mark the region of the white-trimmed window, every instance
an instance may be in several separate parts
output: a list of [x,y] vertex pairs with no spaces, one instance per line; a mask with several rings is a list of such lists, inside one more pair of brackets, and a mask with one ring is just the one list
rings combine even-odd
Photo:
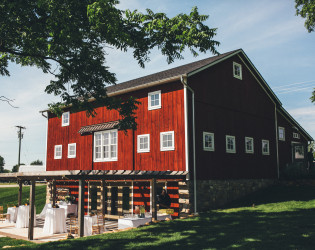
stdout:
[[174,135],[174,131],[169,131],[167,132],[161,132],[160,135],[160,145],[161,151],[175,150]]
[[55,145],[54,155],[54,159],[61,159],[62,157],[62,145]]
[[157,109],[161,108],[161,92],[160,90],[158,91],[148,93],[148,109],[151,110]]
[[142,135],[138,135],[137,140],[137,150],[139,153],[146,152],[150,152],[150,135],[148,134],[144,134]]
[[67,112],[62,113],[62,126],[69,126],[70,122],[70,113],[69,111]]
[[293,132],[293,138],[300,139],[300,134],[295,132]]
[[234,62],[233,63],[233,76],[238,79],[242,80],[242,68],[241,64]]
[[206,151],[214,151],[214,133],[204,132],[203,133],[203,149]]
[[110,130],[98,132],[94,133],[94,161],[96,162],[111,161],[117,161],[118,157],[117,155],[118,143],[117,136],[118,138],[118,133],[117,129],[113,130]]
[[235,136],[226,135],[226,152],[229,153],[236,153],[236,145]]
[[262,140],[262,154],[264,155],[268,155],[270,154],[269,145],[269,140]]
[[294,155],[295,159],[304,159],[304,149],[303,145],[296,145],[298,146],[294,146]]
[[279,136],[279,140],[285,141],[285,128],[283,127],[278,127]]
[[245,152],[248,153],[254,153],[254,139],[251,137],[245,137]]
[[72,144],[68,144],[68,158],[75,158],[76,156],[76,143],[70,143]]

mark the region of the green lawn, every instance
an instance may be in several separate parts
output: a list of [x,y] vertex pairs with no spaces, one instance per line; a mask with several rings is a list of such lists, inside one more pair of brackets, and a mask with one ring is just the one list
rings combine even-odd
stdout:
[[[0,205],[4,207],[4,211],[6,212],[7,206],[7,204],[17,204],[18,196],[18,187],[6,187],[4,188],[0,188]],[[40,186],[36,186],[36,197],[35,201],[36,211],[38,213],[40,213],[44,206],[46,201],[46,185],[38,185]],[[28,186],[23,186],[22,193],[22,204],[26,204],[25,203],[29,197],[30,191],[30,187]]]
[[161,223],[154,225],[123,232],[88,237],[79,239],[62,241],[29,246],[20,248],[43,249],[132,249],[182,249],[298,249],[315,249],[315,187],[285,187],[279,186],[270,188],[232,204],[226,209],[213,210],[207,213],[203,213],[197,217],[181,220],[175,220]]

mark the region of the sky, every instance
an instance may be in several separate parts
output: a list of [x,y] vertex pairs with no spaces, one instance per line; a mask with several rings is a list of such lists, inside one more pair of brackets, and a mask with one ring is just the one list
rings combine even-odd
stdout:
[[[209,15],[209,19],[204,23],[212,28],[217,28],[217,35],[213,38],[221,43],[217,50],[221,53],[242,48],[280,100],[283,106],[314,139],[315,137],[315,105],[311,103],[310,98],[312,90],[315,86],[315,32],[309,34],[304,26],[304,19],[295,15],[294,0],[261,0],[257,1],[247,0],[180,0],[161,0],[157,1],[141,0],[121,0],[119,8],[132,10],[137,9],[143,13],[148,7],[155,12],[163,12],[172,17],[180,13],[189,13],[193,6],[197,6],[200,14]],[[21,163],[29,164],[33,161],[39,159],[45,162],[47,119],[43,117],[39,111],[47,109],[47,104],[61,99],[57,97],[44,93],[45,87],[52,78],[49,74],[45,74],[35,67],[21,67],[10,63],[9,68],[11,76],[7,77],[0,76],[0,95],[15,100],[12,104],[19,108],[13,108],[4,102],[0,102],[0,154],[5,160],[5,168],[10,169],[18,162],[18,148],[17,125],[26,126],[22,142]],[[166,63],[166,58],[160,54],[158,50],[153,50],[150,56],[151,60],[146,65],[143,70],[132,57],[132,50],[126,53],[112,49],[107,49],[108,55],[106,65],[115,73],[119,83],[205,58],[213,56],[210,52],[194,57],[187,51],[183,53],[184,59],[176,61],[170,65]]]

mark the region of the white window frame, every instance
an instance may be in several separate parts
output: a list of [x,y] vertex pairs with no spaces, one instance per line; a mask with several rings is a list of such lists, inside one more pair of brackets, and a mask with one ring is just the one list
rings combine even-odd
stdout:
[[[238,79],[242,80],[242,65],[238,63],[234,62],[233,63],[233,76]],[[235,70],[235,66],[239,67],[239,70],[240,74],[238,74],[240,75],[236,74]]]
[[[65,126],[69,126],[70,122],[70,111],[62,113],[62,126],[64,127]],[[65,118],[65,117],[63,116],[68,115],[68,120],[66,123]]]
[[[226,152],[229,153],[236,153],[236,141],[235,136],[227,135],[226,136]],[[231,139],[233,140],[233,149],[229,149],[228,146],[228,140]]]
[[[174,131],[169,131],[165,132],[161,132],[160,135],[160,150],[163,151],[168,151],[175,150],[175,144],[174,135]],[[171,135],[172,137],[172,142],[173,142],[172,144],[174,145],[165,147],[163,145],[163,135]]]
[[[254,151],[254,139],[251,137],[245,137],[245,152],[248,153],[252,153],[253,155]],[[252,142],[252,149],[248,149],[247,146],[247,142],[250,141]]]
[[299,133],[293,132],[293,138],[298,139],[300,139],[300,134]]
[[[162,108],[161,107],[161,90],[157,90],[159,91],[149,92],[148,95],[148,110],[153,110]],[[159,104],[157,105],[152,106],[151,103],[151,96],[157,95],[155,94],[158,94],[159,98]]]
[[[280,127],[279,125],[278,130],[279,140],[284,141],[285,141],[285,128],[284,127]],[[283,132],[283,137],[280,137],[280,130],[284,131]]]
[[[112,129],[114,130],[108,130],[96,132],[94,133],[93,144],[93,158],[94,162],[102,162],[117,161],[118,159],[118,130],[116,129]],[[101,149],[100,154],[101,154],[101,158],[96,158],[96,144],[95,139],[97,135],[101,134],[101,143],[98,147],[102,148]],[[111,133],[114,132],[116,133],[116,144],[111,142],[112,140],[112,138]],[[104,147],[107,146],[108,146],[109,151],[108,152],[108,157],[105,158],[104,155]],[[111,146],[115,146],[116,156],[114,157],[111,156],[112,151],[111,150]],[[107,134],[108,134],[108,142],[110,142],[106,145],[104,145],[104,135]]]
[[[214,133],[207,132],[203,132],[203,150],[206,151],[213,151],[215,150],[214,141]],[[211,147],[207,147],[206,145],[206,141],[205,139],[207,135],[211,137],[212,139],[212,145]]]
[[[269,140],[264,140],[263,138],[262,143],[262,154],[265,155],[270,155],[270,147]],[[268,151],[265,152],[264,149],[264,143],[267,143],[267,147]]]
[[[76,158],[76,143],[70,143],[72,144],[68,144],[68,158]],[[74,146],[74,154],[71,155],[70,152],[71,152],[70,147],[73,146]]]
[[[55,145],[54,150],[54,159],[62,159],[62,145]],[[57,155],[57,149],[60,148],[60,156]]]
[[[137,152],[140,153],[150,152],[150,134],[141,134],[143,135],[138,135],[137,138]],[[144,149],[141,149],[140,146],[141,143],[140,142],[142,138],[147,138],[148,142],[148,147]]]

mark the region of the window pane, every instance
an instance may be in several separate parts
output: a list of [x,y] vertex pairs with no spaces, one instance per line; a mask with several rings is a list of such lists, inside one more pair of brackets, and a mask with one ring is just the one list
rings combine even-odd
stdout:
[[115,145],[111,145],[111,157],[113,157],[111,158],[116,157],[116,146]]
[[104,145],[108,145],[109,143],[109,133],[104,133],[103,136],[103,143]]

